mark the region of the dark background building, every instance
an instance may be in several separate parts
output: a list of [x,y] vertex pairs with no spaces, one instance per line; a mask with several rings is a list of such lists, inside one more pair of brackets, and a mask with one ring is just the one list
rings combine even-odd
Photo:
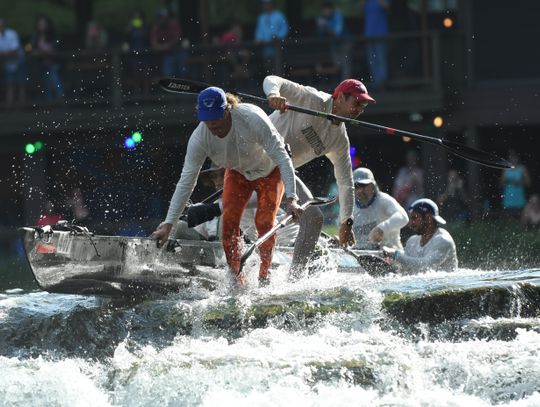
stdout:
[[[195,97],[165,94],[154,85],[141,92],[132,87],[129,65],[133,54],[123,46],[132,8],[141,5],[150,24],[159,8],[167,5],[181,25],[187,41],[178,46],[186,52],[187,77],[261,96],[261,74],[256,67],[257,45],[253,43],[253,27],[260,8],[258,2],[243,1],[234,6],[225,1],[126,2],[122,10],[98,1],[40,2],[39,12],[46,13],[57,23],[59,43],[55,56],[65,91],[59,100],[45,100],[35,71],[39,58],[27,52],[28,77],[24,104],[2,106],[0,113],[0,193],[2,197],[0,227],[9,239],[15,227],[34,223],[50,200],[65,217],[72,216],[69,205],[74,190],[80,188],[90,214],[87,221],[102,232],[146,233],[163,218],[181,170],[187,139],[197,123],[194,111]],[[534,43],[540,36],[540,29],[536,21],[540,7],[537,1],[504,2],[499,0],[444,1],[393,1],[389,34],[382,39],[388,44],[389,79],[383,88],[370,90],[378,103],[368,108],[361,120],[456,141],[505,157],[514,148],[532,175],[530,192],[540,191],[537,136],[540,129],[540,53]],[[355,147],[356,163],[372,168],[382,188],[388,191],[408,149],[418,150],[426,177],[426,195],[435,198],[445,187],[447,170],[455,167],[465,178],[474,217],[494,215],[500,207],[499,170],[482,167],[448,154],[444,149],[381,135],[365,128],[348,126],[351,145]],[[293,80],[331,92],[341,78],[329,54],[334,43],[317,37],[314,21],[321,2],[287,0],[275,2],[286,14],[292,30],[288,39],[281,44],[275,72]],[[335,1],[345,14],[351,42],[347,55],[352,75],[371,85],[365,57],[366,38],[362,34],[363,21],[357,1]],[[245,30],[242,45],[252,57],[247,64],[250,74],[240,80],[231,76],[227,49],[213,40],[228,27],[231,18],[236,16]],[[333,170],[327,159],[320,159],[299,170],[318,194],[326,194],[333,180]],[[100,49],[87,49],[84,44],[87,23],[96,20],[108,31],[108,44]],[[145,75],[152,84],[160,75],[160,53],[149,49],[142,52],[149,68]],[[32,27],[14,12],[0,9],[13,29],[19,20],[22,43],[30,44]],[[125,148],[125,139],[136,132],[142,133],[142,141],[133,149]],[[209,192],[207,186],[199,184],[193,199],[198,199]],[[39,141],[44,147],[30,154],[24,148]],[[435,117],[442,118],[442,127],[434,126]]]

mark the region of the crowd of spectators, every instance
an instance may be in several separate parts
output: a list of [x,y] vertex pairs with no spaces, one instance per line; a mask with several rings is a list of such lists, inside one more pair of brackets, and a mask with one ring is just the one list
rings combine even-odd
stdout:
[[[140,9],[135,9],[130,13],[119,43],[113,43],[105,27],[93,19],[87,25],[84,40],[85,50],[90,53],[117,47],[122,53],[124,89],[134,94],[148,94],[151,90],[151,80],[158,76],[191,76],[196,80],[198,72],[190,70],[189,60],[192,43],[185,35],[174,10],[161,7],[150,18]],[[67,89],[66,60],[62,53],[65,49],[50,18],[40,14],[35,20],[33,32],[28,38],[21,39],[16,28],[0,16],[0,64],[2,69],[0,83],[6,107],[24,105],[27,101],[28,84],[32,83],[33,97],[46,101],[60,100],[66,96]],[[370,89],[384,88],[388,80],[388,45],[385,37],[390,33],[391,23],[389,10],[393,2],[386,0],[364,0],[359,2],[358,15],[363,31],[348,25],[340,9],[331,1],[323,1],[320,12],[313,22],[319,38],[328,41],[333,67],[341,78],[356,76],[364,77]],[[279,69],[277,57],[291,31],[286,15],[273,0],[260,0],[260,10],[253,32],[248,32],[239,20],[234,20],[214,37],[213,44],[221,50],[224,70],[221,74],[236,87],[248,79],[258,79]],[[531,183],[529,173],[515,152],[511,152],[509,158],[516,168],[503,172],[500,180],[501,194],[501,212],[507,218],[520,220],[524,225],[534,226],[540,223],[539,194],[529,190]],[[405,164],[397,171],[391,193],[405,209],[415,200],[425,196],[424,187],[425,177],[417,151],[411,150],[405,155]],[[449,169],[445,189],[436,199],[443,213],[451,220],[466,221],[471,218],[470,200],[464,180],[457,170]],[[353,34],[363,34],[367,39],[365,50],[366,72],[353,72],[351,55],[359,51],[352,46]],[[81,201],[81,197],[74,193],[73,202]],[[335,218],[336,209],[329,207],[332,213]]]
[[[514,167],[501,171],[498,192],[496,196],[500,197],[500,202],[492,201],[488,207],[478,207],[476,216],[491,221],[499,221],[513,223],[520,223],[528,229],[540,228],[540,193],[532,189],[531,176],[528,169],[521,161],[519,155],[515,150],[511,149],[508,156],[508,160]],[[444,217],[453,224],[460,223],[468,223],[475,219],[473,198],[467,186],[464,174],[455,168],[449,168],[446,174],[446,179],[442,185],[436,185],[435,189],[439,188],[441,192],[435,193],[433,197]],[[391,194],[403,208],[408,209],[414,201],[430,194],[425,190],[428,182],[433,184],[423,168],[418,150],[412,149],[405,152],[404,157],[404,163],[391,178],[392,182]],[[339,203],[325,207],[325,224],[328,226],[336,224],[339,211]],[[331,196],[336,195],[336,184],[331,182],[327,194]]]
[[[29,97],[35,100],[53,101],[64,98],[70,91],[85,85],[83,79],[75,86],[76,76],[82,71],[92,69],[92,62],[96,71],[109,63],[100,65],[97,61],[107,57],[106,51],[122,52],[122,83],[126,92],[133,94],[149,94],[152,80],[159,76],[190,76],[196,80],[201,73],[199,68],[190,67],[195,48],[181,26],[178,13],[174,7],[159,7],[150,19],[140,8],[128,12],[129,17],[121,36],[116,30],[112,36],[98,20],[92,20],[87,23],[84,36],[79,46],[75,46],[73,39],[59,36],[49,15],[41,15],[36,18],[33,33],[21,38],[16,27],[12,26],[0,16],[0,63],[3,69],[0,83],[6,106],[24,105]],[[304,35],[318,37],[330,49],[329,60],[305,61],[314,67],[313,73],[333,75],[332,81],[352,77],[362,77],[371,88],[384,86],[388,78],[386,36],[390,31],[388,17],[391,2],[387,0],[365,0],[358,3],[356,21],[349,27],[341,11],[333,1],[323,1],[317,17],[311,22],[316,32]],[[290,62],[282,60],[284,44],[292,35],[303,36],[298,27],[292,27],[285,13],[274,0],[259,0],[260,11],[255,20],[253,31],[247,32],[246,25],[235,19],[214,35],[213,45],[217,48],[209,55],[215,57],[213,69],[222,75],[220,82],[234,85],[249,79],[258,80],[269,74],[282,72]],[[362,49],[354,45],[353,35],[366,35],[369,39],[364,45],[365,55],[360,56]],[[353,57],[363,61],[362,68],[353,63]],[[204,35],[193,42],[205,42]]]
[[[92,75],[81,81],[82,87],[90,86],[95,80],[96,74],[104,65],[100,61],[106,58],[106,51],[112,49],[122,52],[122,63],[126,90],[136,93],[148,93],[150,89],[150,82],[156,75],[169,76],[181,76],[187,74],[187,61],[190,42],[184,37],[176,14],[171,9],[164,7],[158,9],[153,23],[147,22],[143,12],[139,9],[134,10],[122,37],[111,43],[107,30],[98,21],[92,20],[86,26],[82,47],[75,49],[65,47],[57,34],[52,20],[46,15],[37,16],[32,34],[26,38],[21,38],[15,27],[10,27],[7,21],[0,16],[0,64],[3,68],[0,84],[5,96],[5,107],[23,106],[27,100],[27,92],[35,100],[52,101],[62,99],[65,95],[65,80],[72,79],[83,70],[93,70]],[[71,58],[73,50],[78,54],[75,60]]]

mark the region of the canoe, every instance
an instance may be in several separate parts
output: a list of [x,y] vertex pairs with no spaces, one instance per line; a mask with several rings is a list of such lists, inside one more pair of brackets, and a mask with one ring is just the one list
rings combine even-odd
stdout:
[[[212,289],[223,279],[227,265],[221,242],[217,241],[185,240],[175,240],[173,250],[157,249],[156,241],[149,238],[95,235],[82,226],[61,224],[41,227],[24,227],[20,229],[27,260],[36,281],[40,288],[47,292],[112,296],[121,296],[146,292],[166,293],[197,285]],[[341,249],[324,247],[317,250],[315,263],[323,261],[325,266],[335,265],[340,272],[368,273],[378,275],[394,271],[378,255],[377,251],[345,251]],[[293,247],[276,246],[273,258],[273,268],[290,264],[293,252]],[[257,259],[255,255],[249,260],[256,264]]]

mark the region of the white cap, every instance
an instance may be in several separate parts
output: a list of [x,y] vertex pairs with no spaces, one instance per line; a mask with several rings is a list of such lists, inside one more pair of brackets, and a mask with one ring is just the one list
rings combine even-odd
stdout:
[[360,168],[355,169],[353,173],[353,180],[355,184],[361,184],[366,185],[371,183],[372,184],[376,185],[376,182],[373,174],[371,170],[367,168],[363,167],[358,167]]
[[446,221],[439,215],[439,211],[438,207],[435,202],[426,198],[422,198],[424,199],[419,199],[413,202],[409,208],[409,211],[416,212],[424,214],[425,213],[430,213],[438,224],[446,224]]

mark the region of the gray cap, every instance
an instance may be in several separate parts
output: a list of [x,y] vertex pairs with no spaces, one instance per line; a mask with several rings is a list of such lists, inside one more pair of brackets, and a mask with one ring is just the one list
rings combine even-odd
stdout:
[[433,201],[424,197],[423,199],[419,199],[413,202],[409,208],[409,211],[414,212],[422,213],[422,214],[426,213],[430,213],[433,217],[436,222],[440,224],[446,224],[446,222],[439,214],[439,210],[437,204]]
[[372,184],[377,185],[373,174],[371,170],[367,168],[363,167],[359,167],[353,171],[353,180],[355,184],[362,184],[366,185],[371,183]]

